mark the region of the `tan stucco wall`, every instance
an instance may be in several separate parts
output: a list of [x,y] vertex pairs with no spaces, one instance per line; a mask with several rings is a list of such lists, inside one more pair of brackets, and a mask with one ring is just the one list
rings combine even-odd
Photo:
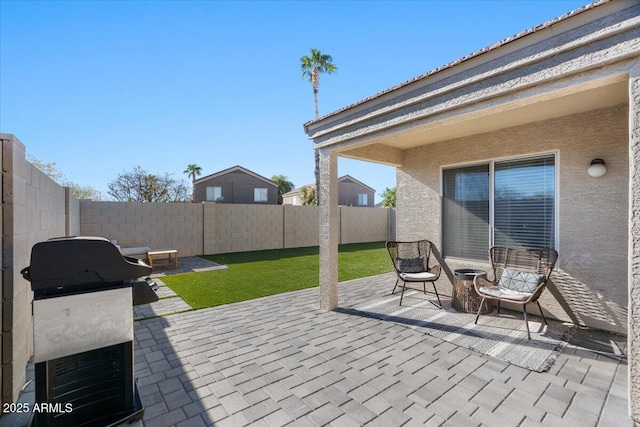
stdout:
[[[559,193],[559,271],[552,277],[562,296],[556,299],[550,291],[545,292],[541,301],[545,309],[558,318],[575,320],[592,327],[626,333],[627,281],[628,157],[627,105],[621,105],[483,134],[437,143],[409,150],[405,154],[405,165],[398,169],[397,220],[399,239],[428,238],[441,247],[440,188],[442,166],[552,151],[558,151]],[[587,175],[586,170],[592,158],[604,158],[608,171],[602,178],[593,178]],[[451,270],[474,263],[448,261]],[[595,292],[601,290],[605,292],[600,299]]]
[[640,64],[636,64],[629,72],[629,114],[628,118],[629,142],[628,146],[630,171],[629,190],[630,195],[629,208],[629,223],[628,228],[629,240],[628,279],[629,301],[629,332],[628,339],[629,369],[629,391],[630,413],[637,426],[640,426]]

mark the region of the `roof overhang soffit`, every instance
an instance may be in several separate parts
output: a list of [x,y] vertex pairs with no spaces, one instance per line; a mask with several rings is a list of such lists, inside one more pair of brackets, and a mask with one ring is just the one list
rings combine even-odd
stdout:
[[[442,112],[427,117],[382,128],[360,129],[354,134],[339,134],[315,147],[338,152],[339,156],[356,157],[369,152],[363,148],[369,146],[377,146],[399,149],[399,153],[395,154],[396,161],[378,161],[386,164],[403,163],[403,150],[442,141],[489,132],[496,130],[587,111],[628,102],[626,65],[604,71],[585,74],[504,97],[493,99],[488,102]],[[379,155],[385,151],[378,147],[374,152]]]
[[338,156],[367,161],[376,163],[399,167],[404,165],[404,150],[386,145],[376,143],[343,150],[338,150]]
[[[315,148],[325,147],[338,150],[341,155],[349,156],[349,151],[354,156],[363,153],[361,148],[347,148],[369,144],[388,144],[389,138],[395,138],[398,132],[406,132],[419,127],[436,126],[447,121],[464,121],[475,116],[479,117],[500,111],[535,104],[542,100],[565,96],[577,90],[592,89],[594,85],[610,84],[624,75],[631,63],[638,60],[640,53],[640,39],[637,32],[640,27],[640,15],[624,18],[612,25],[587,29],[561,44],[546,43],[545,47],[536,46],[519,51],[478,67],[449,76],[433,76],[396,92],[305,125],[305,129],[314,142]],[[601,81],[592,85],[587,82],[596,80]]]

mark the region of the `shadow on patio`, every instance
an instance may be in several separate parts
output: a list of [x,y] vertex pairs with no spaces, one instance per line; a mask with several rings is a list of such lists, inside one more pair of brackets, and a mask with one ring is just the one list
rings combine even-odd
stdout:
[[[144,420],[145,425],[317,425],[402,425],[406,423],[429,423],[435,425],[531,425],[632,425],[627,416],[627,363],[624,353],[624,338],[608,334],[578,330],[547,373],[538,373],[423,333],[404,324],[355,314],[346,306],[333,312],[318,308],[318,288],[313,288],[248,301],[141,321],[136,324],[136,369],[146,411]],[[395,279],[391,273],[340,283],[340,298],[352,308],[377,298],[388,298]],[[597,350],[584,345],[599,341]]]

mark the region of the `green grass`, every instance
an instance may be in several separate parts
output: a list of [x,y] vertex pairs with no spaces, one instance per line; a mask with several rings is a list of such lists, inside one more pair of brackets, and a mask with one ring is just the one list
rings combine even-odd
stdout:
[[[203,308],[318,286],[319,266],[319,247],[303,248],[259,251],[203,256],[202,257],[229,267],[225,270],[180,274],[163,277],[162,281],[194,308]],[[339,281],[343,281],[391,271],[392,267],[383,242],[339,245]]]

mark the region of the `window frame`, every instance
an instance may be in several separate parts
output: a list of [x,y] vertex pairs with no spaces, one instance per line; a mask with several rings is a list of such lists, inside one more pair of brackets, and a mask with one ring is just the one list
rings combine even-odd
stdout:
[[[264,187],[254,187],[254,203],[268,203],[268,188]],[[260,191],[261,195],[264,191],[264,200],[258,200],[256,196],[257,196],[257,191]]]
[[[560,175],[560,154],[559,150],[551,150],[532,153],[491,158],[474,161],[443,165],[440,166],[440,241],[442,242],[444,235],[445,220],[444,217],[444,171],[449,169],[462,168],[484,165],[489,165],[489,225],[488,248],[494,247],[495,222],[495,163],[541,158],[547,156],[554,155],[554,249],[560,251],[559,225],[560,211],[560,187],[559,183]],[[478,259],[449,256],[445,255],[443,250],[443,257],[447,259],[474,262],[483,261]]]
[[[217,202],[220,200],[218,199],[223,199],[222,186],[216,185],[212,186],[206,186],[205,189],[205,201],[212,202]],[[213,196],[214,196],[213,200],[209,200],[207,197],[207,192],[209,188],[212,188],[214,193]],[[219,191],[220,194],[218,198],[215,197],[215,189],[217,188],[221,189]]]
[[[369,206],[368,201],[368,194],[366,193],[358,193],[358,206]],[[362,203],[363,199],[364,199],[365,203]]]

